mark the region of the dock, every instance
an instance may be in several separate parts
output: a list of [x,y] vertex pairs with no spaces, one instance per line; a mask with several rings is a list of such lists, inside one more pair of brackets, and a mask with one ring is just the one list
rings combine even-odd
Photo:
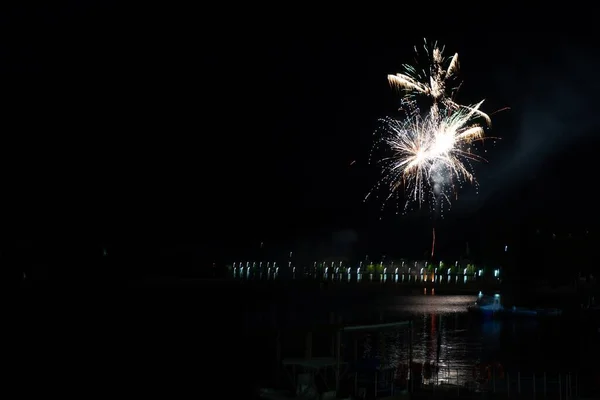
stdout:
[[[412,321],[383,322],[365,325],[344,325],[341,320],[332,318],[331,324],[308,327],[303,333],[294,328],[297,338],[299,333],[304,336],[304,357],[282,357],[281,345],[286,335],[283,331],[278,331],[277,340],[278,371],[276,375],[277,388],[263,389],[261,395],[264,399],[281,400],[292,397],[309,400],[350,399],[423,399],[427,398],[472,399],[492,398],[497,399],[544,399],[573,400],[581,398],[580,393],[586,394],[593,392],[593,380],[589,376],[583,377],[576,371],[531,372],[519,371],[503,371],[501,367],[489,366],[479,375],[474,374],[472,381],[461,384],[445,377],[458,376],[457,371],[446,367],[419,363],[413,359],[412,342]],[[357,351],[358,335],[383,330],[398,330],[406,337],[408,345],[408,358],[396,365],[390,365],[383,360],[372,362],[360,358]],[[327,354],[314,354],[313,339],[315,335],[330,338]]]

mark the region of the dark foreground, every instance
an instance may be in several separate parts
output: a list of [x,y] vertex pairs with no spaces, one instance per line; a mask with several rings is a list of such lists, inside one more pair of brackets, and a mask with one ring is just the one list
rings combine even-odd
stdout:
[[[83,287],[56,287],[30,288],[22,291],[4,318],[5,325],[10,331],[6,342],[11,350],[7,381],[12,383],[23,394],[50,396],[56,394],[63,398],[81,398],[93,395],[138,397],[148,395],[176,398],[192,395],[200,396],[218,391],[226,395],[246,395],[254,393],[252,367],[247,361],[260,356],[262,350],[245,344],[240,338],[244,308],[255,300],[232,293],[224,294],[219,287],[207,285],[201,290],[175,287],[90,289]],[[269,300],[270,295],[263,295],[264,300]]]
[[248,285],[214,280],[163,283],[153,282],[129,286],[111,286],[110,290],[79,285],[48,286],[24,288],[6,320],[11,332],[9,342],[14,354],[11,358],[10,381],[26,393],[60,394],[64,398],[79,398],[94,393],[109,395],[162,395],[172,398],[192,394],[202,395],[219,391],[224,396],[254,396],[258,385],[264,384],[265,369],[270,369],[273,365],[262,361],[273,357],[274,352],[268,341],[261,340],[281,319],[272,315],[308,315],[312,325],[326,324],[331,313],[350,307],[379,309],[388,304],[394,293],[373,285],[360,290],[345,291],[340,287],[316,285]]

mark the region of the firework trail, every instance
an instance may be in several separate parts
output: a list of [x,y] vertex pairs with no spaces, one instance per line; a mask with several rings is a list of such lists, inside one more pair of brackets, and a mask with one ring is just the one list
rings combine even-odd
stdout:
[[431,257],[433,260],[435,248],[435,228],[436,227],[432,228],[432,242]]

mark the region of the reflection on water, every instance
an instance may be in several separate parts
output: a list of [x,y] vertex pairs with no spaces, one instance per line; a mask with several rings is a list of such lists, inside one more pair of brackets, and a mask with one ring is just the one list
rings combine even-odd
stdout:
[[[594,359],[586,356],[599,350],[596,330],[590,333],[561,319],[537,320],[533,319],[511,320],[482,320],[467,313],[467,307],[475,302],[476,296],[418,295],[388,297],[383,303],[375,304],[364,298],[343,298],[333,306],[308,305],[280,307],[278,325],[286,327],[281,344],[281,357],[304,357],[306,342],[306,325],[315,326],[331,322],[332,317],[341,318],[345,324],[354,325],[413,320],[412,360],[422,365],[437,365],[440,369],[431,368],[431,375],[423,368],[423,377],[426,382],[446,383],[463,385],[475,382],[474,372],[476,364],[482,366],[501,364],[503,370],[514,377],[518,371],[530,377],[532,372],[555,374],[561,369],[565,371],[583,370],[579,360]],[[342,339],[342,356],[346,361],[361,360],[368,366],[373,365],[387,366],[407,372],[410,356],[410,329],[401,328],[392,330],[344,333]],[[254,364],[257,358],[268,364],[266,354],[276,354],[274,337],[258,332],[254,337],[247,339],[257,353],[252,359]],[[334,354],[334,340],[329,333],[318,333],[314,331],[311,340],[313,357],[328,357]],[[274,326],[273,308],[251,316],[247,315],[245,324]],[[269,371],[274,367],[265,364],[264,371]],[[482,373],[480,368],[475,375],[480,378]]]
[[[466,312],[468,305],[473,304],[475,297],[471,296],[400,296],[384,310],[386,318],[398,319],[409,318],[413,320],[413,362],[423,365],[431,364],[432,368],[425,368],[424,379],[439,383],[463,384],[472,379],[473,366],[481,360],[485,339],[493,342],[500,331],[499,323],[495,321],[486,322],[479,332],[473,330],[469,323],[469,317]],[[379,359],[387,368],[409,363],[410,332],[405,331],[385,331],[365,335],[363,357],[368,358],[374,357]]]
[[398,316],[420,316],[428,314],[436,314],[440,315],[444,314],[465,313],[468,306],[475,302],[477,296],[445,296],[423,295],[421,296],[397,296],[393,301],[393,303],[388,306],[386,311]]
[[[504,368],[529,372],[535,370],[539,372],[556,370],[561,359],[566,361],[565,356],[574,361],[578,352],[575,346],[566,352],[562,352],[560,343],[567,340],[565,334],[574,330],[561,329],[555,322],[549,321],[540,322],[531,319],[506,321],[492,320],[480,320],[467,313],[467,306],[475,302],[476,296],[422,296],[399,296],[383,310],[386,320],[398,320],[409,318],[413,320],[413,361],[422,365],[431,364],[432,368],[425,368],[423,377],[431,382],[457,384],[463,385],[474,381],[474,370],[476,365],[493,365],[500,363]],[[407,329],[367,333],[362,337],[362,355],[363,359],[377,359],[382,366],[395,367],[409,364],[410,331]]]

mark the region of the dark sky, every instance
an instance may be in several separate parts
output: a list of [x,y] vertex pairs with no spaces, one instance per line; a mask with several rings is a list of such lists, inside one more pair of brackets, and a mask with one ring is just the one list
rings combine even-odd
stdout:
[[401,218],[378,213],[378,205],[361,203],[376,177],[366,163],[377,118],[394,113],[400,98],[387,85],[386,74],[398,72],[401,64],[413,61],[413,46],[423,43],[423,36],[446,44],[447,52],[459,52],[461,59],[461,103],[473,103],[485,97],[484,109],[489,113],[507,106],[512,110],[494,115],[492,134],[503,139],[486,153],[489,163],[477,166],[480,195],[467,188],[442,223],[461,242],[487,233],[500,236],[520,225],[587,225],[595,223],[598,81],[595,76],[600,61],[585,38],[552,34],[494,33],[442,35],[428,34],[398,35],[392,27],[368,33],[272,24],[260,18],[237,26],[233,20],[185,10],[121,9],[114,4],[74,3],[62,8],[14,9],[2,14],[0,38],[0,70],[3,126],[2,167],[5,236],[68,237],[112,240],[228,243],[295,237],[348,229],[370,238],[384,236],[391,243],[418,236],[429,240],[430,218],[422,213]]

